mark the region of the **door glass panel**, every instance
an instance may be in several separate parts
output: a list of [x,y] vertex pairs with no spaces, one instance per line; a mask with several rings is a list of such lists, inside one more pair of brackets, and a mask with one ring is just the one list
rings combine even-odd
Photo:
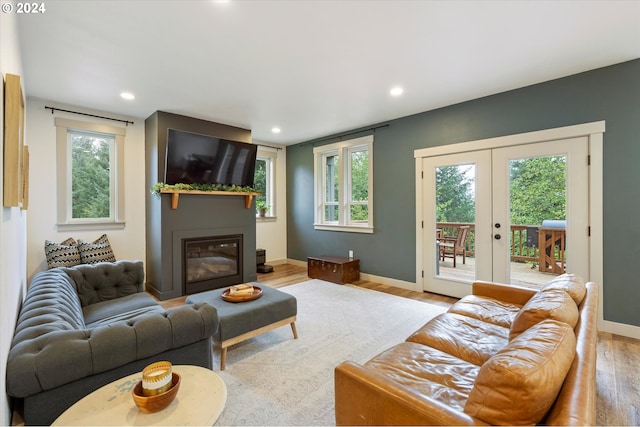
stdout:
[[436,176],[435,196],[436,220],[435,246],[436,250],[436,275],[444,278],[469,282],[475,279],[476,272],[475,265],[475,244],[476,190],[476,164],[464,164],[462,165],[441,166],[435,168]]
[[566,207],[567,203],[566,186],[566,155],[554,155],[509,160],[510,246],[510,271],[511,283],[522,286],[539,287],[566,270]]

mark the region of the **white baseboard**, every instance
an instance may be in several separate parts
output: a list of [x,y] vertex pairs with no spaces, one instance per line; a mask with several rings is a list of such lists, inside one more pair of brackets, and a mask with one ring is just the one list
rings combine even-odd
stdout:
[[399,288],[412,291],[421,292],[418,288],[417,284],[412,282],[403,281],[398,279],[389,278],[365,273],[361,273],[360,276],[361,279]]
[[293,259],[286,259],[285,262],[286,263],[295,265],[303,267],[307,267],[307,262]]
[[[417,283],[408,282],[396,279],[379,276],[360,272],[360,279],[370,281],[382,284],[397,287],[403,289],[414,291],[420,291],[417,287]],[[307,267],[307,262],[298,260],[288,259],[284,262],[291,264],[304,267]]]
[[266,264],[273,265],[279,265],[284,264],[291,263],[290,260],[286,259],[280,259],[276,260],[268,260],[264,263]]
[[640,339],[640,327],[603,320],[602,320],[599,325],[598,329],[601,331],[636,339]]

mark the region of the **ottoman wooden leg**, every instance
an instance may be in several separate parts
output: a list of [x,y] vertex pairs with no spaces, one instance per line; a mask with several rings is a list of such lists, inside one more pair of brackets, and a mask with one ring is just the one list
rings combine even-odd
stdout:
[[220,359],[220,369],[221,371],[225,369],[226,362],[227,348],[228,347],[223,347],[221,348]]
[[298,338],[297,330],[295,325],[296,315],[290,317],[260,328],[220,342],[220,370],[224,370],[226,362],[227,348],[231,346],[257,336],[265,332],[290,324],[295,339]]

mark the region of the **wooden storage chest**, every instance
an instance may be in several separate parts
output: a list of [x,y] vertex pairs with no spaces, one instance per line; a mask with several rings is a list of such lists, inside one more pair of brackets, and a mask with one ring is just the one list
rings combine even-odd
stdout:
[[339,284],[352,283],[359,280],[360,272],[359,260],[353,258],[333,256],[323,256],[317,257],[308,257],[308,277],[315,278]]

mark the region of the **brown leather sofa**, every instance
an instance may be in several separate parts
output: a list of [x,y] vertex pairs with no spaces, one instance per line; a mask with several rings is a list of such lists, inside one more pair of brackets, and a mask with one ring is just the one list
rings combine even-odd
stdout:
[[429,321],[405,341],[381,353],[362,365],[349,361],[342,363],[335,368],[335,408],[337,425],[521,425],[530,424],[565,425],[595,425],[595,395],[598,286],[574,275],[564,274],[551,281],[541,291],[489,282],[474,282],[471,294],[461,299],[446,312]]

